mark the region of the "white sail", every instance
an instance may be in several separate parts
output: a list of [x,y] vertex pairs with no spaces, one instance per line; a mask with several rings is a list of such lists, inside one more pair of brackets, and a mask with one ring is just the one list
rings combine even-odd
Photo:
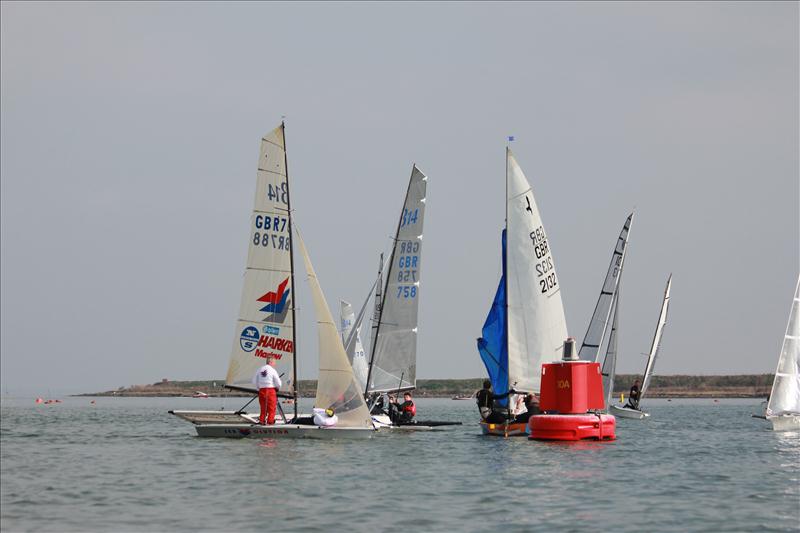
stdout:
[[363,392],[357,383],[329,308],[321,288],[304,244],[298,232],[297,238],[304,261],[317,319],[319,348],[319,373],[314,407],[322,409],[333,408],[338,418],[337,425],[345,427],[373,427],[363,396]]
[[578,355],[580,359],[595,362],[599,361],[600,348],[604,340],[611,312],[612,303],[623,267],[633,214],[632,212],[627,218],[621,231],[616,244],[602,289]]
[[539,211],[530,185],[510,150],[507,148],[507,253],[508,360],[509,387],[521,392],[538,391],[540,387],[541,363],[560,359],[563,343],[567,336],[567,330],[559,284],[549,243],[545,233]]
[[767,416],[778,416],[786,414],[800,415],[800,277],[798,281],[789,315],[789,319],[767,408]]
[[416,386],[416,361],[418,310],[422,249],[423,226],[424,222],[427,178],[417,167],[413,166],[408,188],[386,276],[386,285],[377,325],[377,334],[372,340],[368,392],[384,392],[411,389]]
[[[367,377],[368,367],[365,351],[360,336],[361,324],[355,325],[355,315],[351,304],[345,301],[340,301],[340,315],[342,334],[342,338],[347,356],[353,368],[354,374],[359,384],[361,390],[365,387]],[[354,329],[354,340],[348,348],[347,341]]]
[[250,225],[249,248],[240,307],[226,380],[226,385],[232,388],[255,391],[251,379],[256,370],[269,359],[274,359],[283,383],[280,394],[294,395],[293,371],[295,351],[293,309],[294,305],[292,261],[291,218],[289,207],[289,184],[286,171],[284,128],[282,124],[262,139],[258,165],[255,203]]
[[670,274],[666,287],[663,300],[658,322],[654,335],[647,361],[640,393],[640,401],[644,397],[653,376],[655,363],[660,347],[665,325],[666,325],[670,298],[671,280]]
[[605,394],[605,409],[608,410],[612,404],[613,392],[615,380],[617,349],[619,298],[620,287],[618,286],[617,291],[613,298],[612,307],[612,326],[610,331],[606,353],[601,370],[603,387]]

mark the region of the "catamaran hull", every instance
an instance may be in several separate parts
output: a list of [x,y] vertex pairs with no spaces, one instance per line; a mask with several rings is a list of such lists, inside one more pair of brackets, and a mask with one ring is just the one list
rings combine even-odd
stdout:
[[766,418],[771,422],[774,431],[800,431],[800,415],[788,415],[772,416],[768,415]]
[[284,424],[278,424],[267,426],[248,424],[201,424],[195,426],[198,436],[210,438],[281,438],[330,440],[335,439],[370,439],[377,431],[369,428],[331,427],[322,427],[306,425]]
[[480,424],[483,435],[507,437],[527,436],[527,424],[523,422],[505,424],[501,423],[497,424],[481,421]]
[[631,419],[637,419],[641,420],[649,417],[649,413],[638,410],[625,407],[620,407],[615,405],[611,405],[609,411],[612,414],[617,417]]

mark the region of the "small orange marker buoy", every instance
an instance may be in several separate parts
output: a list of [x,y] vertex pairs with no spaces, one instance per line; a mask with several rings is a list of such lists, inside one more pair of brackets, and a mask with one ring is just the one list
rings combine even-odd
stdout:
[[41,397],[37,397],[35,401],[36,404],[40,404],[44,402],[44,401]]

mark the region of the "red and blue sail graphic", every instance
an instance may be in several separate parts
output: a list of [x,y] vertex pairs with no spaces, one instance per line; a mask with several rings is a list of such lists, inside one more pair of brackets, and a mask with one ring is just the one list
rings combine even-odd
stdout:
[[[506,230],[502,231],[502,255],[503,271],[496,294],[482,330],[482,337],[477,340],[477,347],[489,375],[493,390],[496,395],[505,394],[509,388],[508,359],[507,316],[506,273]],[[496,399],[497,404],[506,407],[509,398]]]
[[283,312],[287,302],[290,290],[286,288],[289,279],[288,277],[280,283],[276,291],[267,293],[257,299],[257,301],[266,303],[266,305],[259,310],[262,312],[280,314]]

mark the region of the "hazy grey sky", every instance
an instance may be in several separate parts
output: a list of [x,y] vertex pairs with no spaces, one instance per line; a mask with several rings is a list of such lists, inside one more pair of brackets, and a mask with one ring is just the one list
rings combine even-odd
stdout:
[[[774,372],[799,266],[798,3],[286,3],[61,3],[1,3],[2,391],[98,390],[161,379],[221,378],[226,371],[241,291],[260,137],[286,117],[293,208],[333,313],[340,297],[359,304],[371,284],[379,252],[389,247],[413,161],[429,176],[417,377],[474,377],[486,374],[474,347],[499,279],[504,203],[504,137],[515,134],[514,152],[533,186],[557,265],[570,333],[581,340],[593,309],[617,235],[630,209],[636,208],[622,292],[619,372],[642,371],[668,273],[674,273],[672,303],[658,374]],[[316,330],[306,284],[299,284],[301,377],[316,375]]]

